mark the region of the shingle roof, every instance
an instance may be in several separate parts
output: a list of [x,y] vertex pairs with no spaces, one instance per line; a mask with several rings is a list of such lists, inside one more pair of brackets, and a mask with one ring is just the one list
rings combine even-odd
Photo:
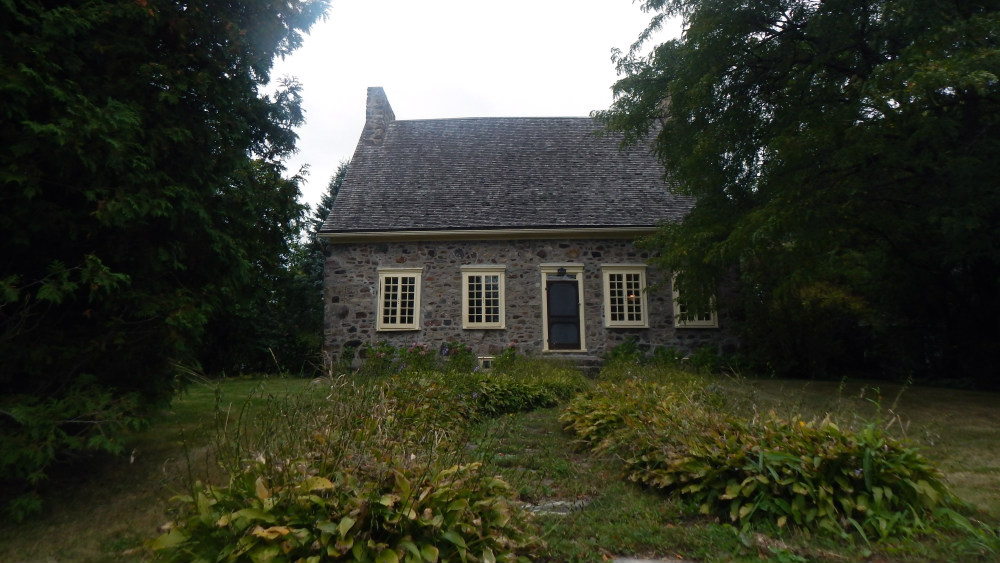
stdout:
[[644,227],[680,219],[691,206],[691,199],[672,194],[663,178],[663,169],[645,146],[620,151],[617,136],[595,136],[601,125],[589,118],[480,118],[425,120],[393,120],[391,114],[377,142],[361,140],[323,232],[340,233],[473,229],[528,229]]

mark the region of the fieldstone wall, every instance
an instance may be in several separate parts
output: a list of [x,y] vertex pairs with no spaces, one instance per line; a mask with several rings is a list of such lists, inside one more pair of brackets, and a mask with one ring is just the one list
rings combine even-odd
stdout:
[[[586,355],[599,357],[616,345],[632,337],[651,347],[666,346],[689,352],[708,344],[719,345],[726,336],[726,315],[721,316],[719,329],[691,328],[673,328],[672,294],[667,287],[648,292],[649,328],[604,328],[602,265],[645,263],[649,256],[624,239],[554,239],[550,240],[447,241],[333,244],[325,265],[325,351],[329,358],[341,358],[344,348],[385,341],[401,347],[421,342],[435,349],[443,342],[460,340],[481,356],[496,354],[512,343],[522,354],[539,354],[543,352],[542,279],[540,264],[575,263],[583,265],[583,293]],[[461,319],[462,306],[461,265],[505,264],[506,329],[463,329]],[[420,316],[422,329],[409,331],[376,331],[378,267],[423,267]],[[664,273],[649,266],[646,270],[647,286],[663,281]],[[566,354],[554,351],[547,354]]]

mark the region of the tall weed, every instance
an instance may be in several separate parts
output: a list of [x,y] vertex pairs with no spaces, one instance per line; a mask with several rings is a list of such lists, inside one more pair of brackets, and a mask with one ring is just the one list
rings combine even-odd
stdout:
[[[517,561],[541,544],[530,514],[516,503],[517,494],[501,479],[485,473],[481,464],[466,459],[466,444],[479,442],[470,435],[476,421],[500,414],[534,408],[566,397],[584,381],[555,370],[542,377],[529,378],[528,371],[488,374],[462,370],[439,372],[399,370],[395,374],[318,379],[316,392],[292,396],[255,394],[235,412],[220,403],[217,410],[220,462],[229,478],[224,487],[193,483],[189,492],[178,496],[173,528],[150,544],[162,561],[317,561],[329,558],[347,561]],[[372,359],[380,370],[420,350],[397,351],[383,347]]]

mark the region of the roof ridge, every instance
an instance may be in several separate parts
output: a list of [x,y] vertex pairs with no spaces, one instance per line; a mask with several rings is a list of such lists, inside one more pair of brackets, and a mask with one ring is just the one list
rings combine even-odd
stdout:
[[411,119],[395,119],[394,123],[407,122],[449,121],[470,120],[491,120],[495,121],[506,120],[583,120],[596,121],[596,119],[588,116],[470,116],[468,117],[421,118]]

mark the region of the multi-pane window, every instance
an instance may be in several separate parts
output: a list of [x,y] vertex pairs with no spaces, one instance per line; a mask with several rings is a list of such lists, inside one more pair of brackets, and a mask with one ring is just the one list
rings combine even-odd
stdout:
[[684,328],[714,328],[718,327],[718,321],[716,312],[712,303],[708,308],[700,309],[693,309],[684,302],[674,283],[673,288],[674,316],[674,323],[675,327]]
[[494,328],[501,329],[505,327],[505,311],[504,276],[505,266],[499,265],[462,266],[463,292],[463,328]]
[[645,266],[641,265],[630,266],[619,265],[615,266],[602,266],[604,282],[605,310],[605,327],[648,327],[648,319],[646,294],[645,289]]
[[379,269],[379,295],[378,330],[413,330],[419,328],[420,296],[420,276],[423,269],[417,268],[407,268],[403,269]]

